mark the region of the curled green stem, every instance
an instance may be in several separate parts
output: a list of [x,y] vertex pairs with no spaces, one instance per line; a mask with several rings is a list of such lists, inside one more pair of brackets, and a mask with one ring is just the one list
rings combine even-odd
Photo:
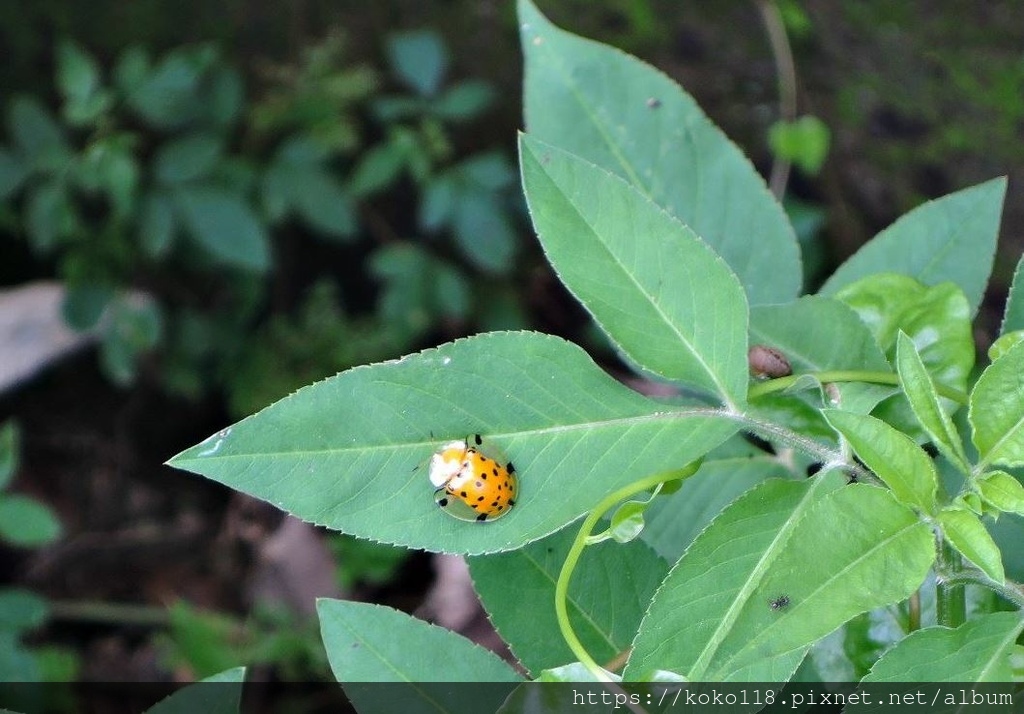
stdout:
[[575,656],[598,681],[609,682],[614,681],[606,670],[599,665],[588,653],[574,631],[568,617],[567,594],[570,580],[589,537],[599,520],[615,505],[635,494],[647,490],[667,481],[686,479],[699,469],[700,461],[696,461],[677,471],[650,476],[632,483],[610,494],[597,504],[585,519],[562,565],[555,587],[555,609],[559,628],[563,637]]
[[[752,386],[747,394],[751,400],[768,394],[786,390],[794,385],[802,378],[809,376],[824,384],[843,382],[860,382],[899,386],[899,377],[895,373],[880,371],[838,370],[832,371],[811,372],[791,375],[763,382]],[[940,396],[954,401],[961,405],[968,405],[968,397],[964,392],[941,384],[936,384],[936,389]]]

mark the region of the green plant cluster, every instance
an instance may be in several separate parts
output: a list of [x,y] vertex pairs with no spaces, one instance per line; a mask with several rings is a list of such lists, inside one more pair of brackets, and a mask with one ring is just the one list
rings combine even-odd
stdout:
[[[649,399],[612,379],[579,347],[556,337],[526,331],[480,334],[390,362],[357,368],[305,388],[176,456],[170,463],[269,501],[305,519],[368,540],[468,556],[473,581],[491,620],[531,679],[543,681],[665,682],[700,681],[1004,681],[1020,676],[1024,567],[1020,544],[1024,456],[1024,260],[1018,266],[999,339],[984,365],[976,365],[972,325],[991,273],[1006,182],[998,178],[921,205],[884,230],[832,274],[816,294],[801,296],[802,270],[797,239],[786,214],[744,156],[671,79],[632,57],[557,29],[527,0],[520,0],[527,132],[520,137],[521,180],[540,243],[557,274],[638,374],[676,387],[675,397]],[[321,629],[333,673],[341,681],[523,681],[521,673],[457,635],[382,606],[322,600]],[[491,523],[460,522],[436,507],[421,465],[443,442],[480,433],[516,465],[520,490],[514,510]],[[770,378],[751,377],[751,348],[775,356]],[[365,690],[348,688],[360,711],[384,711]],[[440,671],[432,653],[446,652]]]
[[[509,277],[517,247],[515,173],[498,148],[461,156],[457,132],[493,106],[496,92],[483,81],[450,82],[446,47],[434,31],[417,31],[392,35],[387,41],[387,73],[347,60],[343,38],[333,33],[292,65],[265,65],[248,92],[241,72],[212,45],[179,47],[155,58],[138,46],[123,51],[109,71],[83,48],[68,40],[59,44],[55,60],[59,112],[32,96],[15,97],[7,106],[8,143],[0,149],[0,226],[25,238],[38,258],[51,262],[68,288],[63,313],[70,327],[99,332],[103,369],[117,384],[134,380],[142,354],[153,352],[156,378],[175,392],[193,396],[225,388],[237,414],[349,365],[401,353],[433,331],[457,332],[474,323],[520,325],[517,294]],[[294,261],[312,238],[330,259],[310,268]],[[379,287],[367,290],[363,274],[370,271]],[[478,292],[497,299],[474,300]]]
[[[67,649],[57,646],[33,646],[27,640],[30,633],[44,623],[49,615],[49,602],[39,595],[23,588],[0,588],[0,681],[18,682],[65,681],[73,680],[78,667],[77,658]],[[18,548],[38,548],[53,542],[61,535],[61,525],[55,513],[37,500],[28,496],[7,492],[20,465],[19,430],[14,422],[7,422],[0,429],[0,544]],[[53,704],[61,698],[58,692],[29,692],[23,690],[13,704],[38,707],[48,703]]]

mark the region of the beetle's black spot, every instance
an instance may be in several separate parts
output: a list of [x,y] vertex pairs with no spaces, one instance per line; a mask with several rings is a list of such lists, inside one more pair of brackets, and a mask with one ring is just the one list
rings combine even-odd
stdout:
[[460,495],[462,498],[466,498],[467,497],[467,493],[464,491],[463,490],[460,494]]
[[477,481],[475,484],[478,489],[481,488],[483,488],[483,484],[481,481]]
[[478,515],[476,519],[478,521],[485,521],[487,518],[487,514],[481,513],[483,514]]
[[440,507],[447,507],[448,505],[448,499],[446,498],[442,498],[437,502]]
[[501,506],[498,506],[497,509],[500,512],[505,507]]
[[493,475],[497,476],[499,472],[497,467],[494,467],[492,470]]
[[489,460],[487,458],[481,455],[479,458],[481,463],[485,463]]
[[481,478],[482,480],[486,480],[487,478],[487,474],[481,474]]
[[496,500],[491,503],[491,507],[497,507],[498,505],[498,501]]
[[511,499],[509,499],[508,504],[509,507],[511,507],[515,505],[515,501]]
[[482,443],[482,438],[480,434],[475,434],[473,435],[476,445],[481,445]]
[[510,474],[515,473],[515,469],[512,463],[513,462],[508,462],[506,468],[507,470]]
[[502,490],[502,485],[500,482],[497,486],[497,490]]

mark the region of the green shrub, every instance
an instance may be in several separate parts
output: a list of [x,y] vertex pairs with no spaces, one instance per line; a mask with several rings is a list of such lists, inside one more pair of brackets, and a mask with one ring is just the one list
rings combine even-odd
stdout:
[[[533,223],[551,266],[637,372],[674,388],[674,397],[650,399],[616,382],[569,341],[533,332],[495,332],[459,340],[394,361],[356,368],[303,389],[174,457],[171,463],[277,505],[297,516],[362,539],[468,556],[475,585],[492,621],[531,678],[545,680],[702,681],[969,681],[1010,679],[1022,621],[1020,530],[1024,489],[1011,471],[1024,465],[1024,403],[1020,388],[1024,343],[1005,337],[995,359],[975,373],[971,324],[990,274],[1006,182],[999,178],[922,205],[886,229],[831,275],[818,294],[801,296],[802,268],[794,229],[747,159],[669,78],[634,58],[553,27],[528,0],[519,0],[524,53],[526,134],[520,137],[520,172]],[[457,635],[386,608],[355,602],[321,601],[321,629],[334,675],[341,681],[400,680],[520,681],[518,671]],[[520,491],[512,512],[484,524],[453,519],[436,506],[423,465],[442,444],[479,433],[516,466]],[[1020,285],[1015,285],[1002,329],[1007,335],[1023,328]],[[771,377],[751,380],[750,351]]]

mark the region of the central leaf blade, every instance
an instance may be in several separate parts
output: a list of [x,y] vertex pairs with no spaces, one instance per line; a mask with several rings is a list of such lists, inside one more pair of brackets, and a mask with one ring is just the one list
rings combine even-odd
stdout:
[[708,390],[727,404],[743,403],[747,391],[747,306],[742,287],[724,262],[700,238],[621,179],[588,162],[524,135],[519,142],[523,180],[531,215],[548,258],[565,284],[586,305],[606,332],[631,359],[646,370]]
[[[737,428],[717,410],[673,410],[649,400],[611,379],[579,348],[561,339],[535,333],[493,333],[457,341],[394,361],[353,369],[305,388],[174,457],[169,464],[195,472],[283,508],[300,518],[364,538],[429,550],[471,554],[509,550],[552,533],[594,507],[604,495],[639,478],[681,467],[727,439]],[[521,490],[514,510],[499,520],[484,524],[455,520],[436,506],[425,466],[432,453],[445,442],[480,432],[494,449],[515,464]]]

